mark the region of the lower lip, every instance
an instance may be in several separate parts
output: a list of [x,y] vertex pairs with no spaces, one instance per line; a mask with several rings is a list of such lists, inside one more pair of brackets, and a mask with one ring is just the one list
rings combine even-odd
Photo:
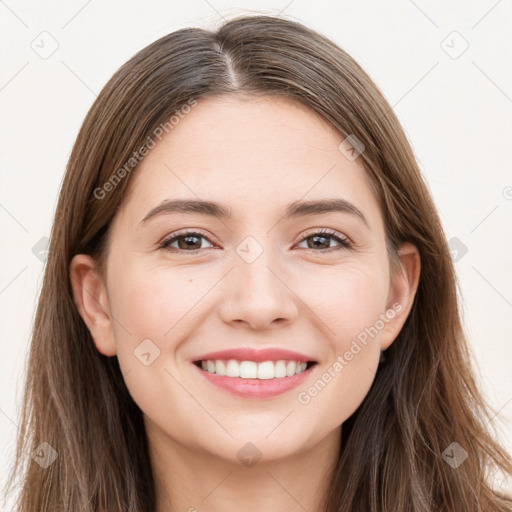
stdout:
[[317,364],[313,365],[303,372],[290,377],[267,379],[244,379],[242,378],[222,376],[205,371],[194,364],[193,365],[200,373],[204,378],[217,387],[224,389],[237,396],[247,398],[265,399],[279,395],[296,387],[303,383],[315,368]]

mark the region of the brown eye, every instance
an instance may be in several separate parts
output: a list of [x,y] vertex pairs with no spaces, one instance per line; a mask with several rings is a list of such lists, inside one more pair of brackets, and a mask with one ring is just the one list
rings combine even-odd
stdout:
[[[159,248],[170,250],[182,250],[186,252],[191,252],[205,248],[201,247],[202,243],[202,239],[209,241],[207,237],[197,232],[186,232],[174,236],[169,239],[162,244]],[[176,242],[178,247],[171,247]]]
[[[307,245],[306,249],[320,249],[316,252],[320,252],[325,251],[333,248],[335,249],[348,249],[352,247],[351,243],[345,238],[340,236],[334,231],[325,230],[314,233],[302,239],[301,243],[306,241]],[[333,240],[339,245],[331,247],[331,241]]]
[[[351,242],[341,235],[334,231],[328,230],[321,230],[302,239],[300,243],[306,242],[307,246],[304,248],[315,250],[314,252],[322,252],[332,250],[348,249],[352,248]],[[195,252],[207,248],[202,246],[202,240],[206,240],[211,244],[209,238],[199,232],[192,231],[188,231],[176,234],[162,243],[159,248],[174,252]],[[332,247],[332,241],[336,244]]]

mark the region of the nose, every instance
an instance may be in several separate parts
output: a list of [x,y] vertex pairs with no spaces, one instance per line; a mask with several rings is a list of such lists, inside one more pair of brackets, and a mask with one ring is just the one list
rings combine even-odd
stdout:
[[234,264],[235,268],[230,272],[224,297],[220,309],[220,314],[224,322],[234,325],[246,326],[260,330],[281,327],[290,323],[298,316],[298,303],[299,299],[286,282],[285,276],[275,259],[266,258],[266,250],[256,260],[250,263],[237,256]]

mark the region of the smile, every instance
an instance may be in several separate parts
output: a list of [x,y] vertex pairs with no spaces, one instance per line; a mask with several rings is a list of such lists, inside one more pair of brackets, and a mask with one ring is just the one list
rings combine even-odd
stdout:
[[252,361],[222,360],[200,360],[191,365],[197,370],[208,385],[212,385],[239,397],[257,399],[271,398],[284,393],[304,383],[314,371],[317,366],[317,362],[302,362],[286,360],[256,362]]
[[222,376],[233,377],[238,377],[244,379],[255,379],[266,380],[270,379],[291,377],[297,374],[303,373],[312,362],[308,363],[299,361],[285,360],[257,362],[253,361],[240,361],[231,359],[229,360],[204,360],[197,363],[205,371]]

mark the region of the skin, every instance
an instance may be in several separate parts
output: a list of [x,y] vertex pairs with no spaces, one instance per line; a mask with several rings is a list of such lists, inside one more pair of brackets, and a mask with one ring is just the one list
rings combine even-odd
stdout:
[[[104,277],[99,274],[91,257],[76,254],[70,266],[75,301],[100,353],[118,358],[130,394],[143,412],[157,484],[157,510],[229,512],[234,511],[318,511],[340,451],[342,423],[358,408],[372,384],[381,352],[395,340],[410,312],[419,279],[420,261],[416,247],[405,242],[400,248],[401,271],[392,276],[385,244],[383,217],[360,157],[351,162],[337,147],[345,139],[313,111],[289,98],[269,97],[241,101],[239,96],[202,100],[147,155],[131,178],[129,193],[113,221],[111,245]],[[319,362],[306,384],[273,398],[262,400],[237,397],[207,383],[191,362],[207,352],[235,347],[293,349]],[[311,387],[350,347],[364,329],[374,325],[381,314],[394,309],[396,314],[379,331],[306,405],[298,401],[298,393]],[[165,213],[141,224],[149,210],[169,198],[212,200],[232,209],[232,218],[224,220],[195,213]],[[283,221],[284,207],[293,201],[343,197],[365,214],[369,228],[355,215],[337,211]],[[159,248],[159,242],[182,229],[200,230],[207,238],[193,239],[195,254],[175,240],[172,250]],[[332,229],[354,242],[354,249],[341,248],[335,238],[321,239],[318,249],[309,238],[323,228]],[[235,250],[248,235],[254,238],[264,252],[249,264]],[[133,353],[143,339],[150,339],[161,352],[147,367]],[[248,468],[236,454],[249,441],[263,455],[256,464]]]

